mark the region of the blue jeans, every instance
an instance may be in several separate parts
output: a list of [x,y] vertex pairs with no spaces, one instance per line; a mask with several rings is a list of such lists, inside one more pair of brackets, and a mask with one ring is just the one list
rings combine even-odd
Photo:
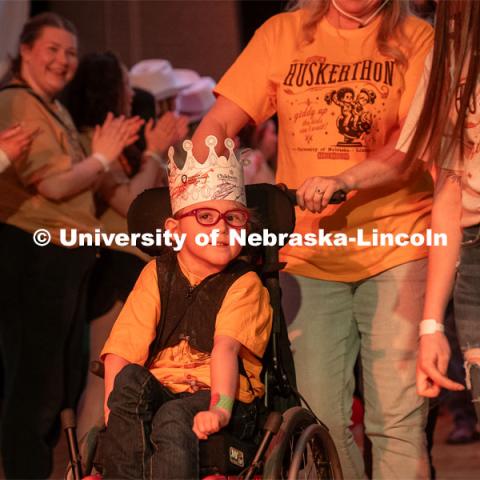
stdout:
[[334,282],[295,276],[296,286],[282,281],[284,289],[283,299],[294,356],[298,387],[317,415],[328,427],[338,450],[345,480],[365,478],[363,459],[349,428],[351,422],[352,402],[355,383],[353,371],[357,355],[361,354],[365,413],[365,430],[372,443],[372,466],[374,479],[424,479],[429,477],[424,429],[427,415],[427,402],[416,394],[415,375],[418,334],[418,324],[422,316],[426,271],[426,258],[404,264],[358,282]]
[[[135,364],[128,364],[116,377],[113,390],[108,400],[110,414],[107,429],[101,442],[101,454],[103,458],[104,479],[189,479],[199,478],[199,441],[192,429],[194,416],[201,411],[208,410],[210,401],[210,390],[203,390],[192,394],[188,393],[174,394],[160,383],[147,369]],[[255,417],[253,405],[236,402],[228,429],[241,438],[245,438],[252,434]]]
[[457,279],[455,284],[454,295],[455,318],[459,343],[465,359],[465,368],[467,376],[467,385],[472,391],[472,395],[477,417],[477,421],[480,420],[480,224],[464,229]]
[[[444,324],[445,328],[445,334],[448,340],[451,350],[451,355],[447,373],[449,378],[460,383],[465,383],[465,373],[463,361],[463,357],[458,340],[456,329],[456,322],[454,316],[454,306],[452,300],[447,307]],[[470,392],[466,390],[458,392],[443,390],[439,402],[445,401],[448,408],[453,417],[454,423],[457,427],[463,425],[474,426],[476,422],[476,416]]]

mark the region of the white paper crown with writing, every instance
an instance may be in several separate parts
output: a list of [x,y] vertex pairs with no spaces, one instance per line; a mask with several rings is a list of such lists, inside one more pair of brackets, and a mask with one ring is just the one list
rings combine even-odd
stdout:
[[183,148],[186,153],[186,160],[183,168],[179,168],[174,161],[174,149],[171,145],[168,151],[169,160],[168,165],[169,187],[172,211],[173,214],[186,207],[202,202],[212,200],[232,200],[246,206],[246,199],[243,174],[243,166],[241,161],[237,159],[234,153],[234,140],[226,138],[224,144],[228,151],[228,157],[216,155],[215,148],[218,142],[216,136],[210,135],[205,139],[205,144],[209,149],[209,153],[205,163],[199,163],[192,154],[193,144],[190,140],[183,141]]

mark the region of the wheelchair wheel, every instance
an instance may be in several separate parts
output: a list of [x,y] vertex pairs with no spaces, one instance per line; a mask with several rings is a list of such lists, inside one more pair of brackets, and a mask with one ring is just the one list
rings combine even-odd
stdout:
[[333,479],[338,480],[343,478],[339,459],[333,442],[327,430],[321,424],[313,424],[305,429],[296,444],[288,474],[288,480],[295,480],[300,478],[311,479]]
[[329,480],[342,480],[343,477],[337,452],[333,442],[326,428],[317,422],[314,416],[306,409],[299,407],[294,407],[283,413],[284,421],[277,435],[273,439],[269,449],[263,471],[263,480],[289,480],[299,478]]

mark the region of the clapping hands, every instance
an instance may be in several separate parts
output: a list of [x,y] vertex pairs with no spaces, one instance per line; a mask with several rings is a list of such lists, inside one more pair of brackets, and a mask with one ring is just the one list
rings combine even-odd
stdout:
[[138,139],[138,131],[143,123],[142,119],[138,117],[126,118],[125,116],[115,117],[109,112],[103,125],[95,127],[92,143],[92,151],[103,156],[108,163],[112,163],[121,153],[123,149],[132,144]]
[[167,112],[159,118],[155,124],[153,119],[149,120],[145,127],[145,135],[147,150],[156,154],[161,155],[165,153],[170,146],[185,138],[188,132],[188,121],[186,116],[178,116],[172,112]]
[[17,124],[9,128],[0,132],[0,149],[4,151],[10,161],[14,163],[26,157],[34,139],[39,132],[38,129],[30,131],[20,124]]

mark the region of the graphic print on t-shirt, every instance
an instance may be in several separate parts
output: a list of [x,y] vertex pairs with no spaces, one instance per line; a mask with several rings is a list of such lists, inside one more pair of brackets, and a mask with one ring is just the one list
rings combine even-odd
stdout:
[[298,151],[317,151],[317,158],[344,159],[349,161],[352,153],[369,152],[381,139],[377,138],[379,130],[378,125],[384,121],[387,100],[392,100],[390,94],[394,81],[395,62],[391,60],[375,61],[367,59],[353,63],[329,63],[325,57],[313,56],[301,61],[297,59],[291,62],[284,77],[281,89],[290,108],[289,120],[292,126],[291,132],[294,148]]
[[337,126],[338,130],[344,137],[344,141],[336,144],[340,146],[362,146],[362,143],[356,140],[361,138],[362,134],[370,132],[373,121],[371,112],[364,108],[367,104],[371,104],[375,103],[376,93],[372,90],[364,88],[356,95],[354,90],[349,87],[345,87],[338,90],[333,90],[325,95],[324,100],[329,105],[333,103],[340,107],[340,114],[337,118]]

